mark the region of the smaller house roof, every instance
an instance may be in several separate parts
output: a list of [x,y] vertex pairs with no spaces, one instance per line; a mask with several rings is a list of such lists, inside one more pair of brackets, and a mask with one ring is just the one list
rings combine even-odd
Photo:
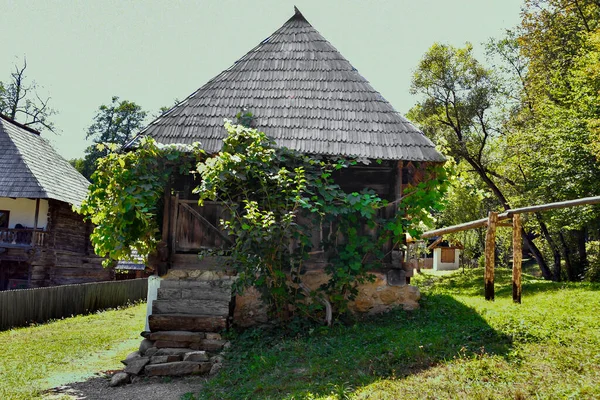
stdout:
[[38,132],[0,114],[0,197],[53,199],[79,206],[87,194],[87,189],[90,183],[72,166],[53,149],[49,142],[42,138]]

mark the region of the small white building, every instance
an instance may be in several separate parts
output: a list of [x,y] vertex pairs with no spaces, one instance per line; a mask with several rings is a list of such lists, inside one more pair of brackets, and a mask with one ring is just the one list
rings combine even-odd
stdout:
[[433,270],[436,271],[455,270],[459,268],[460,252],[464,247],[458,242],[451,243],[440,237],[427,247],[428,249],[433,251]]

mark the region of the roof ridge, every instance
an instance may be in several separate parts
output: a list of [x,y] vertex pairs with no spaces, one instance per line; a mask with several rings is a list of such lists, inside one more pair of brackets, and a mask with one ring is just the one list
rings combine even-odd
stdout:
[[0,118],[5,120],[25,130],[40,136],[40,132],[26,125],[22,124],[11,118],[5,115],[0,113]]
[[294,15],[287,21],[296,20],[300,20],[305,22],[309,24],[310,26],[310,24],[306,19],[302,13],[300,11],[297,6],[294,6]]

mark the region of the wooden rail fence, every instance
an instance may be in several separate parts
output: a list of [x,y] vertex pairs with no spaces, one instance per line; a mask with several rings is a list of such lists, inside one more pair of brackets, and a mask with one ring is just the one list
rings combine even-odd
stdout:
[[[485,247],[485,296],[486,300],[494,300],[495,295],[494,290],[495,244],[496,228],[504,226],[512,227],[513,231],[513,301],[516,303],[521,303],[521,269],[522,257],[521,214],[532,213],[578,206],[600,204],[600,196],[596,196],[572,200],[525,207],[507,210],[501,213],[493,212],[489,212],[488,218],[481,219],[438,229],[426,232],[420,236],[424,239],[434,237],[481,227],[487,227]],[[503,223],[499,221],[512,219],[512,223]]]
[[42,288],[6,291],[0,292],[0,330],[5,330],[14,327],[22,326],[32,323],[41,323],[54,319],[89,313],[99,310],[121,306],[134,301],[146,299],[148,283],[146,279],[133,279],[133,280],[90,283]]

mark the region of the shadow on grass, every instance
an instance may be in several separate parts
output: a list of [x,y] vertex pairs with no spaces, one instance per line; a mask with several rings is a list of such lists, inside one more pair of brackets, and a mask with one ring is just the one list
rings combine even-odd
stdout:
[[270,332],[249,331],[234,339],[234,345],[227,359],[227,367],[216,377],[208,383],[200,395],[200,399],[225,398],[301,398],[339,393],[368,384],[383,378],[408,376],[457,357],[476,357],[482,354],[493,354],[506,355],[512,345],[510,339],[492,329],[477,312],[445,294],[431,294],[421,301],[421,309],[412,312],[396,311],[349,325],[338,325],[331,328],[311,327],[293,337]]

